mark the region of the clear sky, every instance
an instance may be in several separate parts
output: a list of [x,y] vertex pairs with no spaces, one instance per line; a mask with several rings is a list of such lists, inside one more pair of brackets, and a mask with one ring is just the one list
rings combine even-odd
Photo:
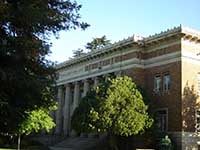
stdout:
[[72,57],[72,50],[75,50],[79,48],[84,48],[84,45],[95,37],[100,37],[106,35],[108,39],[112,42],[118,41],[133,35],[134,34],[139,35],[146,36],[157,33],[172,28],[181,24],[185,26],[200,30],[200,0],[77,0],[78,3],[83,5],[80,12],[82,18],[81,20],[90,24],[91,25],[87,30],[83,31],[79,29],[74,31],[73,30],[60,32],[60,39],[50,38],[53,45],[51,49],[52,53],[50,59],[53,61],[61,62],[66,60],[70,57]]

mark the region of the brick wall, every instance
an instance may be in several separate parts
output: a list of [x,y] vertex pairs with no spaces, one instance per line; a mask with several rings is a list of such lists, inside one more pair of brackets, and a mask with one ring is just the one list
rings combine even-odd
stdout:
[[[181,62],[174,62],[176,63],[172,63],[165,65],[149,68],[145,70],[145,86],[147,90],[148,95],[152,98],[151,101],[155,106],[155,109],[162,108],[168,108],[168,131],[181,131]],[[154,78],[158,73],[163,79],[163,76],[166,72],[170,74],[171,78],[171,86],[169,92],[163,92],[162,86],[161,88],[161,92],[157,94],[153,91],[154,87]]]

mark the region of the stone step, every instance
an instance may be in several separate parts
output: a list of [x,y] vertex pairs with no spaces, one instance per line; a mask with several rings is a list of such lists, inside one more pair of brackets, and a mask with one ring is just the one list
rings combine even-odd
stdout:
[[50,147],[49,146],[50,150],[75,150],[72,148],[62,148],[54,147]]
[[65,150],[63,149],[68,150],[85,150],[91,147],[96,145],[99,141],[99,139],[97,138],[80,137],[79,137],[75,137],[71,138],[68,138],[62,141],[61,142],[50,147],[51,150]]

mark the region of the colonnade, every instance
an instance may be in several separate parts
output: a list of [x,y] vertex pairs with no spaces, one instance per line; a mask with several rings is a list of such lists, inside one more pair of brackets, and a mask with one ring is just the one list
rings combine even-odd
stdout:
[[64,85],[62,85],[58,86],[57,99],[58,104],[58,108],[55,113],[54,118],[56,123],[56,127],[53,134],[62,135],[66,136],[70,135],[71,131],[71,127],[70,125],[71,121],[71,117],[74,111],[78,106],[82,97],[86,96],[87,92],[92,88],[96,88],[99,82],[99,77],[95,77],[93,78],[87,79],[80,81],[76,81],[72,83],[67,83]]

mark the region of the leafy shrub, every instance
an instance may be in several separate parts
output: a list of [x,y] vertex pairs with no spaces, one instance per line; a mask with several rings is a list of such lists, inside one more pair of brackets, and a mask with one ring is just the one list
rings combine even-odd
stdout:
[[173,150],[174,148],[172,144],[171,140],[168,136],[167,134],[165,137],[160,140],[159,145],[159,150]]

